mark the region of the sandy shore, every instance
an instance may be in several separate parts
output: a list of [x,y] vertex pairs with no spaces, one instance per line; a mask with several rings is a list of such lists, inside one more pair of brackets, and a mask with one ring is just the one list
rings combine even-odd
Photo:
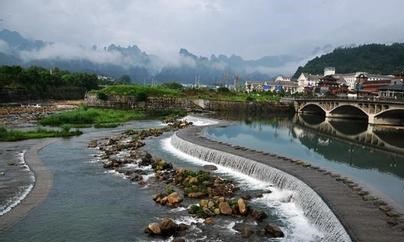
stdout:
[[56,139],[46,139],[35,145],[31,149],[27,151],[24,158],[27,164],[34,173],[36,181],[33,188],[29,194],[15,207],[7,213],[1,216],[0,217],[0,232],[5,231],[27,215],[30,211],[41,203],[46,199],[49,192],[52,186],[53,180],[53,176],[49,170],[45,167],[41,161],[38,156],[38,151],[50,144],[56,141]]

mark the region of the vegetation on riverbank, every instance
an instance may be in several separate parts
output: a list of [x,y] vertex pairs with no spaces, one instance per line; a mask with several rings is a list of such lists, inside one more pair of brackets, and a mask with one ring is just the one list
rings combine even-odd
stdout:
[[0,102],[9,102],[13,100],[57,99],[61,100],[74,99],[82,99],[86,91],[97,89],[99,84],[105,84],[98,80],[97,75],[88,73],[69,72],[56,68],[50,69],[52,70],[34,66],[26,68],[18,66],[0,66]]
[[73,110],[54,114],[42,118],[39,122],[41,125],[50,126],[60,126],[81,127],[94,125],[95,128],[108,128],[115,127],[122,123],[132,120],[153,119],[158,119],[171,118],[185,115],[186,113],[181,110],[169,110],[149,112],[141,111],[112,109],[94,108],[90,108],[83,106]]
[[265,92],[259,93],[236,92],[223,87],[216,90],[207,88],[197,88],[199,89],[183,88],[180,84],[174,83],[165,84],[154,86],[148,86],[133,84],[135,85],[114,85],[108,86],[100,90],[94,91],[91,93],[96,93],[98,99],[103,100],[108,100],[108,96],[112,95],[129,96],[135,97],[137,101],[145,101],[149,97],[183,97],[213,100],[228,101],[237,101],[241,102],[245,101],[250,102],[278,102],[283,95],[282,93]]
[[79,130],[71,131],[67,128],[64,128],[60,130],[48,130],[39,128],[35,130],[28,130],[24,131],[20,130],[7,129],[3,127],[0,127],[0,141],[16,141],[28,139],[50,138],[51,137],[68,137],[80,135],[83,133]]

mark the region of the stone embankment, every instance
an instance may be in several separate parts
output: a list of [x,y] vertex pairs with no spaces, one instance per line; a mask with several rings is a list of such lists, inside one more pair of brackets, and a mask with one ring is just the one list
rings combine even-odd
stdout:
[[313,166],[305,162],[242,147],[211,140],[200,135],[202,127],[192,127],[187,129],[181,130],[176,133],[179,138],[198,145],[211,149],[225,152],[259,162],[275,168],[287,173],[302,181],[312,188],[323,200],[331,209],[342,224],[353,241],[379,242],[384,241],[395,242],[399,242],[403,241],[404,235],[404,220],[400,214],[396,212],[384,201],[373,196],[354,182],[349,179],[327,171],[318,167]]
[[234,101],[212,100],[190,98],[172,97],[148,97],[146,101],[137,102],[135,97],[130,96],[110,95],[108,96],[107,100],[98,99],[96,94],[88,93],[85,98],[85,103],[89,106],[115,108],[148,110],[180,109],[183,109],[193,111],[209,111],[232,112],[260,113],[259,114],[287,112],[293,112],[293,107],[287,104],[282,103],[262,102],[250,102]]

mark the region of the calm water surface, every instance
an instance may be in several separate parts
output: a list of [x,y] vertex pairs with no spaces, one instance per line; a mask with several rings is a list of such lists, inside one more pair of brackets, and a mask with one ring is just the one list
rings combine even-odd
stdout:
[[240,119],[225,127],[210,128],[205,131],[206,135],[214,139],[258,150],[274,153],[307,161],[317,166],[325,168],[351,178],[372,190],[375,195],[382,196],[404,212],[404,155],[404,130],[395,128],[385,128],[369,126],[365,123],[358,121],[326,120],[320,117],[312,116],[296,116],[294,117],[272,117],[259,120],[249,119]]

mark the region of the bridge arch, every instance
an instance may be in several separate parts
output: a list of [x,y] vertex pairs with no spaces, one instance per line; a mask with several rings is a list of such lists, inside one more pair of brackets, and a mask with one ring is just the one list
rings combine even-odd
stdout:
[[378,113],[374,116],[374,120],[373,123],[375,124],[394,125],[404,125],[404,109],[402,108],[392,108],[394,109],[390,109],[382,111]]
[[330,110],[328,116],[332,118],[338,118],[357,119],[368,119],[368,113],[360,107],[356,105],[348,104],[342,104]]
[[318,114],[324,116],[326,116],[326,110],[320,105],[316,103],[305,103],[299,110],[299,112],[309,114]]

